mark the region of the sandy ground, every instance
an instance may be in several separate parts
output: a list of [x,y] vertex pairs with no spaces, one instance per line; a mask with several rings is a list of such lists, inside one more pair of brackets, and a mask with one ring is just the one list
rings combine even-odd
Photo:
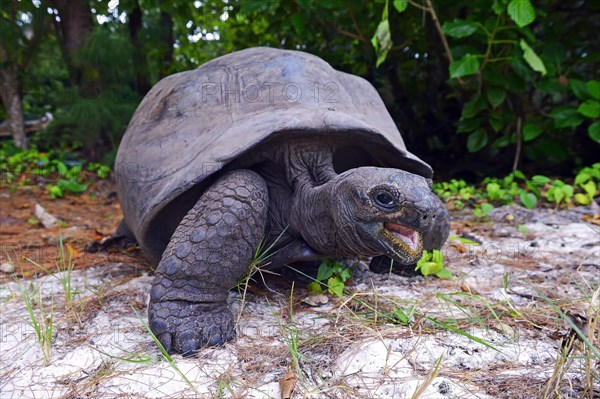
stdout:
[[[289,278],[258,274],[247,293],[233,289],[228,300],[237,319],[237,340],[218,348],[203,349],[192,359],[174,355],[172,363],[166,360],[144,327],[146,303],[152,279],[151,272],[138,256],[98,259],[77,252],[76,260],[87,265],[71,274],[73,298],[69,305],[59,274],[30,273],[28,280],[5,272],[0,289],[0,398],[185,398],[189,397],[282,398],[294,386],[293,398],[539,398],[555,390],[561,398],[600,397],[600,357],[591,357],[589,347],[573,331],[573,325],[598,344],[598,325],[600,274],[600,227],[590,222],[599,209],[591,207],[558,212],[550,210],[529,211],[506,207],[495,210],[488,221],[476,221],[457,215],[453,224],[453,234],[474,236],[482,245],[451,242],[445,247],[446,266],[456,276],[450,280],[371,273],[362,262],[352,262],[354,271],[343,299],[331,295],[318,306],[306,305],[306,282],[291,283]],[[44,309],[47,323],[52,309],[52,335],[47,363],[25,304],[25,290],[42,301],[32,307],[38,322]],[[399,309],[408,314],[413,307],[410,323],[404,324],[397,315]],[[87,228],[89,238],[97,228],[92,220]],[[116,222],[105,218],[105,232]],[[38,234],[54,234],[38,227]],[[566,343],[574,335],[572,348]]]

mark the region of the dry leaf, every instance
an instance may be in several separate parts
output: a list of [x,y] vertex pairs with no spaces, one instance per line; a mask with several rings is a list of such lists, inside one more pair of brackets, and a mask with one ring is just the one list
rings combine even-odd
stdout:
[[466,283],[462,282],[460,286],[461,291],[471,294],[477,294],[477,292],[469,287]]
[[596,214],[592,215],[585,215],[581,218],[585,221],[589,223],[595,224],[600,226],[600,214]]
[[297,380],[295,373],[291,370],[286,373],[286,375],[279,382],[280,387],[281,391],[281,399],[291,399],[292,394],[294,390]]
[[94,234],[93,239],[94,241],[98,241],[106,237],[106,235],[97,230],[94,230]]

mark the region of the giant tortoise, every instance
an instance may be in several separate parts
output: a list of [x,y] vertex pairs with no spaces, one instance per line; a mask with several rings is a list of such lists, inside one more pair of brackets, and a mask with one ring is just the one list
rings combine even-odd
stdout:
[[362,78],[338,71],[316,56],[302,52],[268,48],[252,48],[222,56],[192,70],[168,76],[154,86],[139,105],[120,144],[116,160],[117,189],[124,217],[121,229],[135,238],[148,258],[158,265],[150,295],[148,315],[150,328],[168,351],[190,355],[203,346],[219,345],[235,337],[232,315],[227,306],[228,291],[246,274],[258,247],[273,247],[266,267],[275,268],[301,261],[316,261],[329,257],[340,259],[384,256],[402,264],[415,264],[424,249],[441,248],[449,232],[449,219],[444,206],[432,191],[432,168],[407,150],[398,130],[373,86]]

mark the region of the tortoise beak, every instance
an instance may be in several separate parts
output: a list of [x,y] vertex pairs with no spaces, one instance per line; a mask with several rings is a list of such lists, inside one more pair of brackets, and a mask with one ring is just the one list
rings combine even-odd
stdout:
[[411,264],[417,262],[422,255],[423,249],[423,239],[421,233],[400,224],[392,222],[384,222],[381,227],[379,235],[387,249],[388,255],[404,264]]
[[407,249],[417,253],[419,245],[420,235],[417,231],[403,226],[399,224],[389,222],[385,222],[383,226],[388,231],[392,233],[396,238],[401,240],[403,245],[407,246]]

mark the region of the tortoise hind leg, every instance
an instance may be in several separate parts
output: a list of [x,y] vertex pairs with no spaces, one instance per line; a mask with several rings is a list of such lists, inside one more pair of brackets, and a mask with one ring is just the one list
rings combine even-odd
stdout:
[[249,170],[236,170],[225,175],[211,186],[202,196],[177,227],[166,249],[158,266],[151,291],[148,311],[150,328],[165,348],[187,355],[193,354],[199,347],[219,345],[235,337],[233,317],[226,304],[228,292],[246,272],[256,249],[265,232],[268,203],[267,187],[261,176]]

